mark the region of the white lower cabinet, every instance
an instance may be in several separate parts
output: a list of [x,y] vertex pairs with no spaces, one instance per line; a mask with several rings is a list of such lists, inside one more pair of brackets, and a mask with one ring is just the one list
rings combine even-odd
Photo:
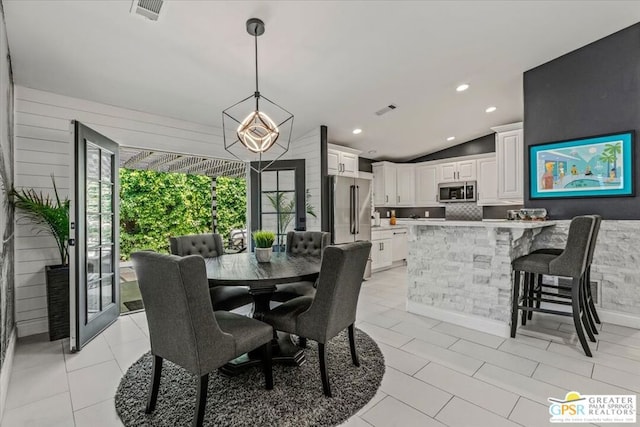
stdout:
[[372,246],[371,253],[372,263],[371,267],[373,271],[382,268],[387,267],[392,265],[393,232],[390,230],[381,230],[379,231],[372,231]]

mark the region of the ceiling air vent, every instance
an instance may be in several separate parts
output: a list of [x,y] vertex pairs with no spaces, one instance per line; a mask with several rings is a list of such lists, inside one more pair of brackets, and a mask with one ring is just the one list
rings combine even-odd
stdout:
[[389,112],[395,109],[396,109],[396,105],[392,104],[389,105],[375,112],[376,116],[380,116]]
[[140,15],[146,18],[154,21],[158,21],[159,14],[163,4],[163,0],[133,0],[132,5],[131,12],[134,14]]

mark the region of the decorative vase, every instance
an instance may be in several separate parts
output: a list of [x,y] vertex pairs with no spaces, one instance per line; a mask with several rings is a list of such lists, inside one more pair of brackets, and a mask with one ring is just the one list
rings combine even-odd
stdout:
[[255,255],[258,262],[270,262],[271,255],[272,251],[272,248],[255,248]]
[[69,291],[69,266],[56,265],[58,266],[46,266],[45,270],[46,274],[47,298],[47,302],[49,326],[49,336],[51,342],[59,339],[69,337],[70,331]]

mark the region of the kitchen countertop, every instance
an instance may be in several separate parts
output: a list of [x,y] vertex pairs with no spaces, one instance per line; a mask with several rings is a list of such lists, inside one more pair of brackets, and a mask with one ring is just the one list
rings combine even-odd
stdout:
[[556,225],[556,221],[522,221],[504,220],[501,219],[497,220],[467,221],[448,220],[444,221],[416,221],[415,223],[407,224],[402,224],[405,226],[417,226],[452,227],[472,227],[495,228],[529,229],[534,229],[547,227]]

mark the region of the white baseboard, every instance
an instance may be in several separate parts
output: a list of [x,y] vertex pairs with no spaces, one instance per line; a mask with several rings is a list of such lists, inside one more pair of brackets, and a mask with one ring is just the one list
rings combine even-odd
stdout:
[[506,338],[510,336],[510,328],[509,324],[495,320],[481,317],[479,316],[442,309],[408,300],[407,303],[407,311],[413,313],[458,325],[468,328],[491,334]]
[[596,309],[601,321],[604,322],[637,329],[640,329],[640,317],[631,314],[611,311],[607,310],[597,307]]
[[5,356],[4,361],[0,370],[0,420],[2,420],[8,389],[12,368],[17,338],[16,328],[14,327],[11,333]]
[[23,337],[48,332],[48,319],[39,319],[23,321],[17,323],[17,333],[18,337]]

